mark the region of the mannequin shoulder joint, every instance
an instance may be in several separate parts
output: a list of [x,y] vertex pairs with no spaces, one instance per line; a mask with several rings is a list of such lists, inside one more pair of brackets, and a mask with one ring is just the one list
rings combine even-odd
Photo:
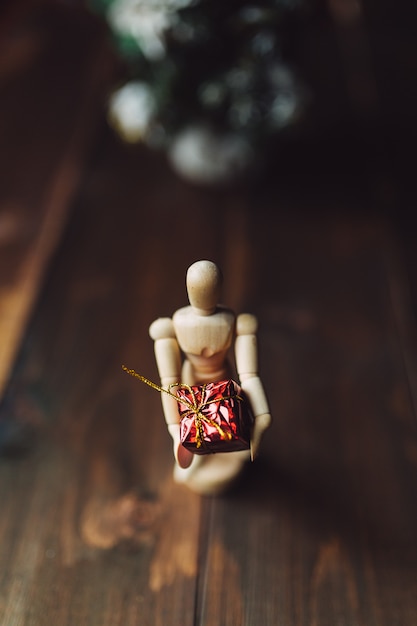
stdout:
[[236,322],[236,335],[252,335],[256,334],[258,326],[257,318],[253,314],[244,313],[239,315],[238,316]]
[[172,319],[167,317],[165,318],[159,318],[152,323],[149,328],[149,334],[151,338],[155,341],[161,339],[171,338],[175,338],[175,332],[173,324]]

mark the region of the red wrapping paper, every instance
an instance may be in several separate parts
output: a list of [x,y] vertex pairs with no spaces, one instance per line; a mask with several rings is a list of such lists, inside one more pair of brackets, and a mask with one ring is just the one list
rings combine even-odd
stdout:
[[182,384],[176,391],[181,419],[180,426],[180,438],[182,445],[194,453],[199,454],[206,454],[218,452],[228,452],[248,449],[250,445],[250,438],[253,420],[248,404],[239,385],[234,380],[224,380],[203,385],[189,387]]

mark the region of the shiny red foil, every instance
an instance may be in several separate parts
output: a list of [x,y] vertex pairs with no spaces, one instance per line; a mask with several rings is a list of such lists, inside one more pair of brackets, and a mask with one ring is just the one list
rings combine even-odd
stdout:
[[[182,386],[177,389],[178,402],[181,419],[180,426],[180,435],[181,443],[192,452],[198,454],[206,454],[220,452],[228,452],[248,449],[250,445],[250,438],[253,419],[247,402],[239,385],[234,380],[223,380],[203,385],[190,387]],[[191,410],[190,405],[194,406]]]

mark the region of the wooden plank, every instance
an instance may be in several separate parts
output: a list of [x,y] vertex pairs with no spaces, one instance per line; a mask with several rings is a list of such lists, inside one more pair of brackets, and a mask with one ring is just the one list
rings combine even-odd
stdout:
[[0,167],[1,171],[0,216],[0,398],[4,391],[16,354],[47,268],[62,234],[72,198],[77,188],[85,160],[100,117],[99,103],[112,73],[111,59],[102,28],[85,14],[42,5],[16,11],[17,17],[7,21],[8,28],[2,30],[0,73]]
[[[178,243],[169,237],[178,218],[178,201],[189,208],[181,213],[192,233],[201,232],[207,217],[204,196],[179,185],[177,179],[157,163],[127,151],[108,137],[101,142],[97,165],[87,179],[67,232],[50,273],[2,409],[32,424],[31,447],[38,442],[31,456],[22,462],[3,461],[0,468],[2,500],[10,514],[5,522],[4,535],[8,539],[0,567],[5,576],[0,591],[0,621],[9,624],[43,624],[48,620],[71,624],[193,624],[199,548],[200,498],[172,482],[173,459],[170,440],[164,422],[158,394],[121,372],[123,362],[153,378],[157,377],[148,325],[156,317],[167,313],[186,297],[181,288],[189,254],[194,255],[200,243],[192,235],[192,250],[173,255]],[[31,558],[25,559],[26,545],[31,545]],[[179,280],[174,285],[171,271]],[[164,175],[164,186],[157,183]]]
[[289,217],[286,221],[275,217],[275,210],[263,214],[258,205],[249,229],[253,247],[259,251],[257,273],[259,279],[255,296],[262,323],[263,372],[276,420],[263,448],[263,458],[244,477],[239,491],[227,498],[213,500],[206,515],[207,548],[200,578],[197,624],[320,624],[412,624],[417,618],[417,585],[416,426],[387,287],[387,275],[381,251],[392,244],[388,225],[362,219]]

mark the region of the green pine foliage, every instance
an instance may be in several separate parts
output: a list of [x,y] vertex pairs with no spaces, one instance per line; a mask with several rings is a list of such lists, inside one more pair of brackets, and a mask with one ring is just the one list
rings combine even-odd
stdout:
[[266,0],[250,3],[234,0],[90,0],[92,9],[106,18],[120,56],[125,60],[129,80],[137,79],[149,85],[155,102],[155,118],[167,138],[189,124],[202,123],[219,131],[237,133],[248,139],[253,146],[262,143],[297,120],[303,105],[303,89],[291,63],[291,41],[293,28],[302,10],[301,0]]

